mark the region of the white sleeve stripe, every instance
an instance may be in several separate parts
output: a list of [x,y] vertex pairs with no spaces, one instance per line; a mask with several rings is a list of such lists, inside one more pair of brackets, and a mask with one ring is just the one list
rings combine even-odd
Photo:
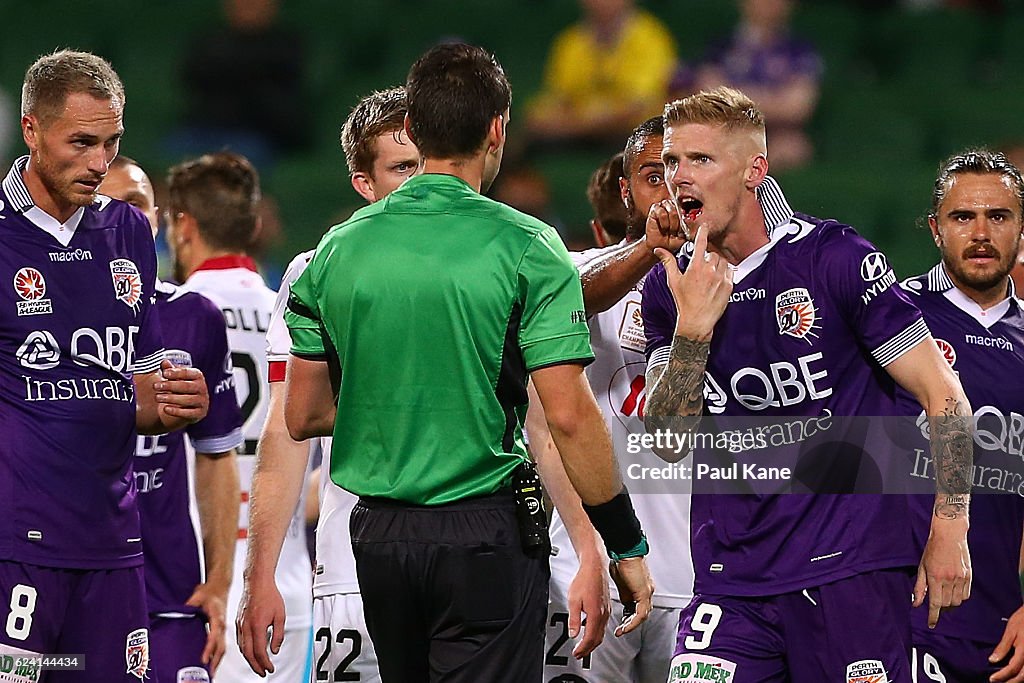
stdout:
[[226,435],[202,438],[192,440],[193,446],[196,451],[200,453],[221,453],[237,447],[243,444],[244,440],[241,428],[237,428]]
[[915,346],[930,336],[930,332],[924,320],[920,318],[888,341],[871,352],[876,361],[883,367],[891,363]]
[[275,352],[267,352],[267,360],[269,363],[278,362],[287,362],[290,353],[285,353],[283,354]]
[[649,368],[656,365],[667,364],[669,361],[671,354],[671,346],[665,346],[655,350],[651,355],[646,366]]
[[147,374],[158,370],[165,356],[165,349],[160,350],[143,358],[137,358],[133,364],[132,371],[135,374]]

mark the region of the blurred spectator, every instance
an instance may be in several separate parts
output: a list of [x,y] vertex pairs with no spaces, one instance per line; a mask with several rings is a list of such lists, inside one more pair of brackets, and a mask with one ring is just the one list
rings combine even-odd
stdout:
[[677,60],[675,45],[667,28],[651,14],[635,8],[633,0],[581,0],[584,18],[557,36],[549,52],[542,91],[531,105],[528,114],[528,130],[534,140],[572,143],[609,142],[617,146],[638,122],[661,111],[666,100],[668,84]]
[[621,180],[624,176],[623,163],[623,152],[618,152],[595,170],[588,183],[587,194],[594,216],[590,223],[596,246],[603,247],[615,244],[625,239],[627,230],[627,212],[622,196]]
[[802,165],[811,159],[813,148],[804,128],[813,114],[818,101],[820,80],[823,72],[822,60],[812,44],[789,33],[789,20],[797,0],[739,0],[741,16],[739,26],[728,39],[713,44],[706,60],[697,68],[696,85],[697,90],[709,89],[724,84],[740,89],[756,102],[768,121],[768,146],[773,171]]
[[227,147],[246,156],[263,171],[269,170],[279,154],[302,148],[307,143],[310,126],[304,88],[305,57],[301,35],[277,23],[278,0],[223,0],[226,25],[199,37],[192,43],[182,68],[186,102],[185,125],[168,140],[172,158],[203,153]]
[[525,213],[540,219],[556,228],[560,234],[564,233],[564,222],[555,213],[552,207],[550,189],[544,176],[532,166],[523,166],[504,167],[489,194],[492,198]]

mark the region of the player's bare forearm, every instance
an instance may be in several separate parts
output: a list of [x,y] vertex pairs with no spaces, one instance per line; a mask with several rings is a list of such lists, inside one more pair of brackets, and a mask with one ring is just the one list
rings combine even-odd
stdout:
[[915,396],[928,415],[930,435],[930,448],[936,469],[936,499],[932,521],[934,530],[936,521],[949,522],[967,522],[973,471],[973,411],[958,379],[929,336],[887,365],[885,369],[901,386]]
[[605,311],[622,299],[646,274],[657,262],[652,250],[646,245],[645,240],[641,239],[585,264],[580,269],[580,277],[583,290],[586,315],[591,316]]
[[608,431],[581,366],[577,365],[556,365],[537,370],[531,375],[544,409],[548,427],[570,481],[584,503],[590,505],[597,505],[609,501],[621,491],[622,484]]
[[649,369],[647,379],[647,396],[644,419],[646,429],[650,432],[663,429],[679,432],[697,429],[703,410],[704,375],[711,341],[697,341],[678,334],[673,340],[667,364]]
[[586,615],[587,628],[583,639],[574,647],[573,655],[578,658],[584,657],[601,643],[610,613],[609,577],[606,570],[606,557],[600,538],[583,509],[581,500],[569,479],[550,434],[539,398],[531,383],[529,387],[530,401],[526,421],[531,453],[536,464],[544,486],[563,522],[579,561],[577,572],[569,587],[566,603],[569,611],[569,636],[576,639],[582,623],[582,614]]
[[936,469],[936,499],[933,513],[938,519],[953,520],[968,517],[973,467],[973,431],[971,410],[965,399],[954,397],[947,398],[941,411],[930,416],[930,446]]
[[308,444],[292,440],[284,424],[284,384],[271,383],[267,417],[257,449],[257,459],[249,505],[249,532],[245,575],[246,579],[272,580],[284,540],[293,515],[300,500],[308,459]]
[[565,525],[574,549],[580,561],[599,560],[603,566],[603,555],[598,535],[583,509],[581,501],[568,476],[547,425],[543,407],[531,382],[529,386],[530,401],[526,419],[526,427],[530,442],[530,451],[538,469],[544,487]]
[[197,453],[195,468],[196,497],[201,528],[206,570],[206,582],[226,600],[233,572],[233,565],[237,535],[240,489],[235,451],[231,450],[223,454],[211,454]]

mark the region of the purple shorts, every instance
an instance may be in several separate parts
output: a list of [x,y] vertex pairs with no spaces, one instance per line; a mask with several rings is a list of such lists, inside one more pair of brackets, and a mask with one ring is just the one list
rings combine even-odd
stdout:
[[201,663],[201,656],[207,640],[207,631],[205,619],[197,616],[189,618],[169,618],[153,617],[150,623],[151,657],[151,673],[162,683],[210,683],[209,670]]
[[914,649],[913,656],[914,680],[918,683],[973,683],[977,681],[987,682],[992,674],[1006,665],[1005,661],[997,665],[990,664],[988,660],[997,643],[987,643],[945,636],[932,632],[923,632],[915,629],[912,634]]
[[683,612],[674,658],[670,668],[669,683],[688,683],[692,681],[717,681],[734,683],[911,683],[910,607],[913,578],[908,570],[886,570],[862,574],[817,587],[776,596],[750,598],[698,595]]
[[44,670],[38,680],[42,683],[138,683],[144,679],[149,683],[160,683],[148,670],[150,649],[142,567],[107,570],[82,570],[53,568],[0,560],[0,655],[29,657],[33,654],[49,656],[80,655],[84,666],[82,670]]

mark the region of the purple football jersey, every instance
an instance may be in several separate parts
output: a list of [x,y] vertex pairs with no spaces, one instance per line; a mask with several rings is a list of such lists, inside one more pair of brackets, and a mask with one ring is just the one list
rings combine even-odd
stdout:
[[57,567],[92,569],[142,565],[142,545],[131,462],[136,440],[136,408],[133,375],[157,371],[164,353],[157,315],[153,307],[156,258],[149,224],[137,208],[102,196],[61,225],[34,206],[21,175],[28,157],[20,158],[3,181],[0,196],[0,293],[0,456],[0,559]]
[[142,526],[148,608],[151,614],[172,612],[193,613],[199,610],[184,604],[202,578],[202,556],[199,545],[198,525],[192,516],[192,499],[185,439],[185,431],[196,452],[215,454],[240,446],[242,442],[241,412],[236,399],[223,315],[217,306],[203,295],[158,281],[156,303],[168,359],[178,365],[196,367],[202,371],[208,386],[210,405],[207,417],[184,430],[157,436],[139,436],[134,466]]
[[[786,416],[882,416],[899,414],[893,397],[895,384],[883,367],[929,336],[920,313],[898,286],[885,257],[847,225],[793,213],[773,178],[767,178],[758,193],[771,235],[771,241],[739,264],[730,302],[714,330],[705,378],[705,412],[713,416],[775,418]],[[697,593],[746,596],[773,595],[818,585],[870,570],[917,565],[908,525],[892,523],[907,518],[907,502],[901,496],[821,494],[749,495],[726,494],[702,495],[697,491],[710,491],[695,482],[692,502],[691,541]],[[642,306],[649,367],[667,363],[677,312],[668,290],[663,266],[659,263],[645,279]],[[769,450],[760,452],[766,460],[775,454]],[[679,266],[684,269],[689,259],[682,255]]]
[[[971,524],[968,539],[973,561],[972,597],[960,607],[944,612],[933,634],[989,642],[993,648],[1004,632],[1007,618],[1022,605],[1018,568],[1021,538],[1024,533],[1024,499],[1020,494],[1021,457],[1024,452],[1024,311],[1015,296],[983,313],[956,288],[941,264],[928,273],[907,281],[902,285],[921,310],[939,348],[960,379],[976,417],[974,487],[971,505]],[[918,495],[912,497],[913,528],[918,553],[922,552],[929,533],[934,496]],[[923,460],[930,452],[922,434],[914,473],[934,479],[934,465],[927,470]],[[909,393],[901,390],[898,398],[908,414],[921,414],[921,407]],[[928,632],[926,606],[913,611],[914,632]]]

